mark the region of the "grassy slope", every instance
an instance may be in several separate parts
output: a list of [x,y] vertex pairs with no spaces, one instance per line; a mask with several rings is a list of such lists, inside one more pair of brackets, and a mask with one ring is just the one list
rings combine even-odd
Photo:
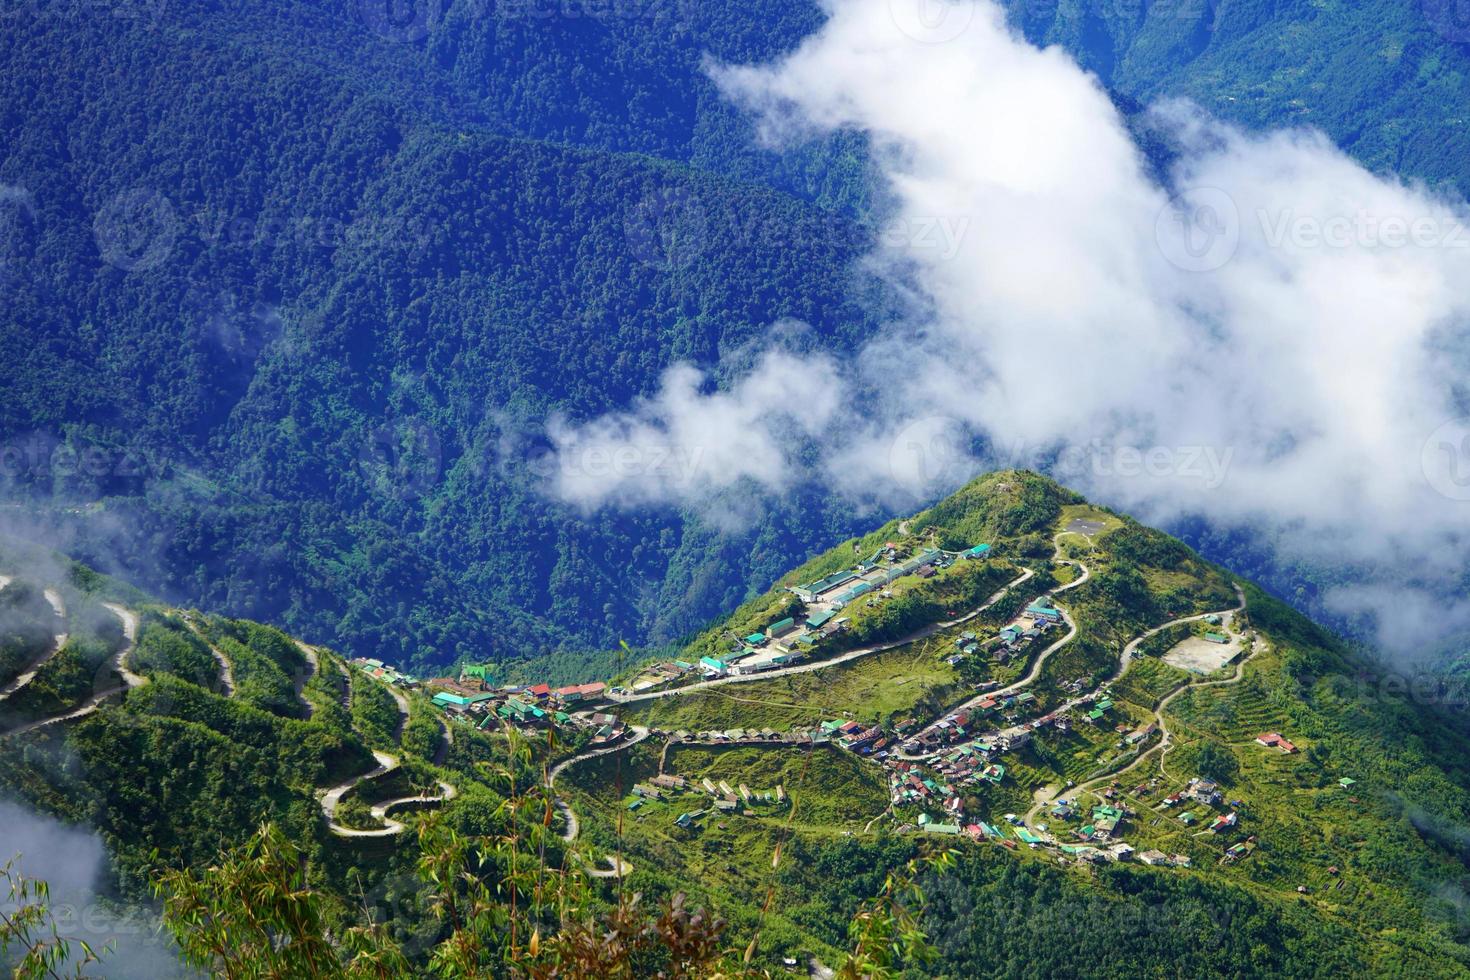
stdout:
[[[1164,875],[1220,883],[1326,934],[1342,933],[1346,956],[1376,969],[1421,968],[1449,976],[1465,969],[1464,923],[1458,909],[1469,856],[1460,831],[1470,819],[1470,724],[1357,679],[1366,666],[1327,633],[1251,586],[1248,620],[1260,637],[1239,685],[1208,684],[1231,676],[1231,667],[1171,701],[1165,716],[1177,740],[1160,769],[1155,741],[1142,747],[1148,758],[1122,781],[1125,790],[1158,772],[1159,789],[1129,801],[1141,814],[1128,823],[1125,837],[1139,849],[1155,847],[1192,856],[1193,870],[1115,869],[1123,877]],[[1076,516],[1103,517],[1109,527],[1091,543],[1065,535],[1064,553],[1087,562],[1093,579],[1062,597],[1083,633],[1048,662],[1036,688],[1045,701],[1069,677],[1111,673],[1123,644],[1161,621],[1235,605],[1232,578],[1166,537],[1121,517],[1092,510],[1033,476],[1005,474],[982,479],[913,521],[916,532],[931,522],[957,538],[998,542],[1006,554],[1050,556],[1050,535]],[[919,646],[809,674],[744,684],[643,708],[634,717],[669,728],[783,727],[841,714],[880,720],[903,714],[956,680],[941,658],[949,649]],[[991,819],[1030,807],[1032,790],[1069,779],[1080,781],[1136,756],[1139,750],[1117,748],[1115,733],[1083,725],[1069,735],[1047,734],[1005,759],[1010,773],[1003,785],[972,791]],[[1240,831],[1214,837],[1151,808],[1206,764],[1225,773],[1228,797],[1242,802]],[[1155,658],[1169,643],[1155,643],[1117,689],[1111,724],[1149,722],[1160,699],[1188,678]],[[782,584],[809,579],[850,563],[854,550],[849,542],[783,578]],[[699,873],[684,857],[667,866],[667,852],[640,839],[642,821],[630,824],[629,839],[662,869]],[[1255,734],[1279,729],[1303,749],[1288,757],[1253,744]],[[1260,844],[1248,859],[1221,865],[1225,847],[1250,835]],[[896,523],[859,541],[859,551],[896,535]],[[1006,522],[1020,500],[1030,511],[1025,519]],[[1350,793],[1336,784],[1340,775],[1359,780]]]

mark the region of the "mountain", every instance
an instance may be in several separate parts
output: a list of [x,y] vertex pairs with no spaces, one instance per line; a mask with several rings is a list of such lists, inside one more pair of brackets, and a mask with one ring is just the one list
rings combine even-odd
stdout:
[[[740,17],[712,4],[693,22],[664,25],[690,47],[647,46],[648,23],[531,20],[506,14],[472,24],[453,53],[393,41],[357,15],[358,4],[277,4],[269,12],[235,5],[161,6],[148,17],[17,17],[4,42],[5,362],[6,512],[17,526],[172,597],[284,624],[357,651],[433,664],[488,651],[507,659],[563,645],[610,648],[620,639],[675,639],[780,572],[779,555],[819,546],[845,518],[839,506],[810,493],[772,509],[744,531],[694,513],[609,515],[594,522],[550,494],[544,469],[550,420],[591,418],[652,390],[662,369],[683,360],[735,372],[776,321],[804,322],[796,346],[851,348],[875,322],[859,302],[862,232],[840,194],[797,194],[742,177],[764,159],[705,81],[679,98],[704,93],[661,128],[590,80],[552,67],[569,56],[604,58],[639,77],[698,74],[696,50],[765,57],[755,25],[785,24],[792,14],[741,7]],[[614,127],[597,105],[569,115],[557,107],[582,98],[578,85],[599,91],[627,117]],[[489,78],[469,65],[518,50],[526,78]],[[723,150],[731,160],[718,171],[689,165]],[[490,118],[486,105],[519,105],[515,119]]]
[[[138,0],[104,11],[15,10],[0,46],[0,385],[1,513],[9,531],[52,544],[171,600],[274,623],[346,650],[428,667],[488,655],[508,659],[680,643],[716,614],[764,591],[794,555],[812,555],[861,530],[871,511],[815,487],[755,500],[740,486],[701,507],[584,511],[551,493],[550,424],[591,420],[656,392],[661,371],[688,361],[716,388],[749,371],[777,324],[794,350],[850,356],[900,301],[862,269],[878,218],[865,140],[850,134],[778,154],[757,145],[751,122],[719,95],[706,63],[762,63],[793,49],[823,18],[817,3],[586,4],[301,2],[162,4]],[[1036,42],[1066,44],[1139,120],[1149,99],[1186,94],[1242,125],[1319,124],[1366,162],[1436,183],[1459,183],[1464,46],[1403,0],[1351,10],[1317,4],[1023,5],[1014,20]],[[1251,541],[1184,527],[1194,544],[1309,609],[1325,570],[1278,566]]]
[[[618,876],[653,904],[678,894],[723,922],[716,947],[768,970],[875,954],[863,928],[921,929],[936,960],[908,942],[883,955],[885,975],[1317,974],[1462,976],[1470,970],[1463,918],[1470,731],[1451,689],[1414,689],[1253,585],[1205,561],[1181,543],[1028,472],[987,474],[933,507],[844,543],[782,575],[777,588],[733,610],[675,654],[678,661],[723,660],[723,677],[630,664],[605,700],[569,704],[563,717],[534,691],[491,694],[493,725],[443,694],[467,687],[444,680],[417,686],[257,624],[171,607],[108,578],[13,545],[0,556],[5,631],[35,637],[63,628],[71,635],[28,685],[0,700],[0,787],[33,808],[96,828],[114,853],[114,888],[135,900],[160,880],[174,907],[224,916],[231,896],[280,860],[301,878],[285,908],[384,955],[379,939],[421,964],[452,926],[431,916],[437,886],[412,870],[459,858],[450,830],[486,853],[464,882],[504,890],[518,853],[536,869],[584,868],[592,891],[576,908],[609,913]],[[581,927],[554,917],[543,924],[548,945]],[[297,917],[294,943],[331,942]],[[353,932],[367,910],[379,931]],[[885,880],[907,898],[885,905]]]
[[1470,188],[1460,111],[1469,96],[1470,27],[1461,8],[1444,0],[1383,0],[1370,4],[1317,3],[1300,0],[1266,3],[1161,2],[1111,3],[1100,0],[1080,0],[1043,4],[1004,0],[1012,22],[1033,44],[1062,46],[1113,91],[1146,104],[1162,98],[1189,98],[1215,115],[1255,130],[1294,125],[1318,128],[1371,169],[1415,178],[1462,195]]

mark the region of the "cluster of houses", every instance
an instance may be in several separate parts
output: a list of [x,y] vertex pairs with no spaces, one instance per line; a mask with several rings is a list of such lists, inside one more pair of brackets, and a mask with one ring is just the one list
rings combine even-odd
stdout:
[[350,661],[351,665],[383,683],[395,686],[412,687],[417,684],[416,679],[409,675],[403,674],[380,660],[371,658],[355,658]]
[[[1228,811],[1223,813],[1213,812],[1224,800],[1222,790],[1216,782],[1200,777],[1190,778],[1185,788],[1166,797],[1159,805],[1160,809],[1172,809],[1176,807],[1187,807],[1177,817],[1180,823],[1190,827],[1198,825],[1202,820],[1207,820],[1206,829],[1213,834],[1223,833],[1238,826],[1240,819],[1239,807],[1243,804],[1238,800],[1230,800]],[[1202,814],[1191,808],[1191,803],[1211,808]]]
[[786,617],[746,636],[735,638],[729,651],[718,656],[703,656],[697,666],[706,679],[728,676],[747,676],[770,671],[803,660],[822,639],[850,628],[849,617],[837,617],[833,611],[815,611],[806,616],[804,625],[798,625],[795,617]]
[[991,644],[997,659],[1003,663],[1007,661],[1021,649],[1025,647],[1054,627],[1064,622],[1062,614],[1048,597],[1043,596],[1029,605],[1020,618],[1001,629]]
[[958,819],[963,817],[963,801],[958,787],[983,783],[999,786],[1006,777],[1005,765],[990,760],[991,755],[976,746],[966,746],[952,756],[933,765],[928,772],[916,764],[899,760],[890,762],[890,798],[895,805],[935,806]]
[[788,800],[784,787],[779,785],[773,790],[753,790],[743,782],[733,787],[725,780],[715,781],[705,776],[698,784],[681,776],[670,774],[659,774],[633,787],[632,798],[627,804],[628,811],[639,811],[651,802],[669,803],[688,794],[701,792],[709,798],[711,805],[679,814],[674,823],[681,828],[691,830],[698,829],[698,822],[708,814],[723,815],[741,814],[747,809],[787,804]]
[[634,693],[639,693],[672,683],[690,675],[697,669],[696,665],[682,660],[673,660],[652,665],[645,668],[640,675],[633,679],[628,688]]
[[[852,569],[839,572],[813,583],[794,586],[789,590],[808,606],[820,605],[830,610],[840,609],[867,594],[880,590],[900,578],[911,575],[929,579],[953,560],[937,548],[924,548],[911,556],[904,558],[902,546],[888,541],[872,555]],[[981,545],[986,550],[975,557],[983,557],[989,554],[989,545]]]
[[928,754],[941,751],[946,747],[975,737],[978,732],[989,729],[985,722],[997,714],[1013,720],[1013,727],[991,734],[987,748],[1000,752],[1011,751],[1025,745],[1034,731],[1053,726],[1062,732],[1070,729],[1070,721],[1064,712],[1057,711],[1029,721],[1015,722],[1036,704],[1035,693],[1028,691],[983,696],[974,705],[949,714],[905,741],[903,748],[909,755]]
[[[902,545],[889,541],[852,569],[844,570],[812,583],[794,586],[789,589],[808,609],[807,629],[819,629],[839,610],[872,593],[881,593],[893,582],[910,575],[923,579],[932,578],[958,560],[955,553],[947,553],[935,547],[924,547],[909,555]],[[992,556],[992,546],[981,543],[961,553],[964,560],[981,560]]]
[[524,730],[566,726],[589,727],[593,729],[592,745],[601,745],[619,741],[628,731],[622,720],[613,715],[592,710],[606,700],[608,689],[604,682],[594,682],[554,688],[547,684],[493,686],[488,668],[471,666],[463,669],[457,678],[441,677],[428,680],[424,686],[433,704],[449,714],[464,717],[484,728],[506,722]]

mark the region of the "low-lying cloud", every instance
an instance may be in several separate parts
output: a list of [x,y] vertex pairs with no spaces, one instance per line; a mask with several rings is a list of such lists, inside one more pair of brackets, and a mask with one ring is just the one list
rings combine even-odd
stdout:
[[[83,975],[156,980],[201,976],[178,961],[172,939],[160,931],[154,914],[104,899],[98,892],[106,867],[106,852],[100,837],[85,829],[67,826],[13,802],[0,800],[0,827],[4,828],[3,844],[0,848],[0,864],[10,862],[12,874],[45,881],[49,887],[48,918],[72,951],[71,966],[79,966],[84,956],[76,942],[85,942],[102,957],[101,962],[84,968]],[[38,938],[49,939],[49,928]]]
[[[583,503],[636,504],[697,497],[732,472],[778,490],[817,472],[846,493],[892,502],[929,497],[984,466],[1022,464],[1048,469],[1080,490],[1161,523],[1199,515],[1217,526],[1258,528],[1294,559],[1355,566],[1358,582],[1337,603],[1370,596],[1386,641],[1400,647],[1432,639],[1447,624],[1470,622],[1470,608],[1399,616],[1424,604],[1404,597],[1445,588],[1470,557],[1470,387],[1470,223],[1464,203],[1420,185],[1368,172],[1313,130],[1245,133],[1178,102],[1155,106],[1146,121],[1175,151],[1160,179],[1102,86],[1059,49],[1038,50],[1012,32],[991,0],[934,4],[916,21],[911,0],[833,0],[825,27],[776,65],[712,67],[725,93],[754,114],[764,139],[778,145],[846,129],[866,133],[900,224],[943,219],[964,233],[947,249],[874,249],[872,267],[918,294],[915,311],[843,366],[780,355],[725,391],[704,394],[688,366],[670,371],[661,394],[621,416],[559,433],[562,449],[637,447],[657,439],[721,459],[685,481],[639,475],[611,480],[561,480],[560,492]],[[823,465],[799,470],[772,429],[776,418],[795,418],[827,447]],[[797,375],[803,412],[789,416],[767,411]],[[853,458],[887,460],[886,472],[851,480]]]

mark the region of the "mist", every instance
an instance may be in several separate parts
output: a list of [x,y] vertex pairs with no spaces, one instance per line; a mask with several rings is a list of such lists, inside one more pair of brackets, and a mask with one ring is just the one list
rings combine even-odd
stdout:
[[[1143,122],[1171,149],[1169,161],[1147,160],[1107,93],[1061,49],[1038,50],[1011,31],[994,3],[833,0],[826,26],[779,63],[709,67],[724,92],[756,119],[762,141],[780,148],[847,130],[867,136],[890,213],[864,269],[910,296],[909,307],[855,357],[838,365],[823,356],[799,371],[782,351],[783,377],[759,371],[719,392],[701,393],[684,366],[670,371],[662,393],[621,415],[558,434],[558,447],[581,454],[660,451],[700,459],[726,445],[698,420],[731,420],[739,434],[740,479],[773,492],[814,480],[854,499],[895,508],[930,501],[980,470],[1017,464],[1041,469],[1095,499],[1166,527],[1195,519],[1221,530],[1244,528],[1269,543],[1280,561],[1351,571],[1321,602],[1346,618],[1363,619],[1382,647],[1406,655],[1470,625],[1470,602],[1443,603],[1470,557],[1470,338],[1470,226],[1464,201],[1395,176],[1369,172],[1311,129],[1245,133],[1181,102],[1154,105]],[[726,466],[703,466],[674,481],[634,470],[614,480],[559,482],[558,492],[589,507],[698,502],[727,485]],[[785,458],[771,403],[810,406],[805,430],[824,446],[819,460]]]
[[[46,881],[50,888],[49,910],[62,938],[86,941],[103,959],[85,969],[85,975],[142,980],[199,976],[178,961],[171,938],[159,933],[153,914],[104,899],[100,893],[107,869],[105,847],[97,834],[36,814],[14,802],[0,800],[0,826],[3,830],[0,861],[12,861],[11,872]],[[71,963],[79,962],[80,952],[75,953]]]

